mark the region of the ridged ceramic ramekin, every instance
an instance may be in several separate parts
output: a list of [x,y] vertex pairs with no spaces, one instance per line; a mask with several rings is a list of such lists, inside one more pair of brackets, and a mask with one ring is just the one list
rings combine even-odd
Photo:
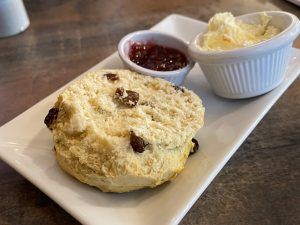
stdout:
[[[280,33],[270,39],[251,46],[233,50],[215,51],[207,51],[200,48],[199,46],[202,36],[205,32],[198,34],[191,42],[189,46],[189,53],[193,60],[198,62],[208,81],[214,92],[218,95],[226,98],[237,99],[253,97],[269,92],[276,87],[283,81],[289,58],[290,51],[292,47],[292,44],[299,34],[300,30],[300,26],[299,19],[290,13],[278,11],[265,12],[272,17],[270,24],[280,29]],[[259,23],[261,12],[236,17],[246,23]]]

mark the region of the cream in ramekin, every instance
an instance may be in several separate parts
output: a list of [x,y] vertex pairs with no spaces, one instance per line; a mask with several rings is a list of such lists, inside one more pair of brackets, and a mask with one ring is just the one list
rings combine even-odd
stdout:
[[[200,47],[205,32],[198,34],[191,42],[189,46],[189,53],[193,60],[198,62],[214,92],[218,95],[227,98],[237,99],[253,97],[263,94],[277,87],[283,80],[289,59],[289,55],[293,42],[298,35],[300,30],[299,19],[290,13],[278,11],[264,12],[271,18],[268,24],[282,31],[269,39],[247,46],[230,50],[218,51],[214,51],[206,50]],[[244,23],[255,24],[260,24],[262,12],[258,12],[237,17],[237,19]]]

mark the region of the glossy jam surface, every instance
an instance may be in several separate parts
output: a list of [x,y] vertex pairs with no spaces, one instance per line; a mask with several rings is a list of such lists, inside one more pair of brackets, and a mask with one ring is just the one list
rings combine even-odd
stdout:
[[187,65],[187,59],[185,55],[181,52],[175,49],[159,45],[153,42],[133,42],[130,47],[129,53],[129,57],[131,61],[140,66],[149,69],[157,71],[171,71],[183,68]]

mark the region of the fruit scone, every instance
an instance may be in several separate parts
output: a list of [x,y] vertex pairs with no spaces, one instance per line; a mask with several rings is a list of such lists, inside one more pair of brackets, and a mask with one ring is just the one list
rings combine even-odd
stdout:
[[154,187],[176,177],[183,169],[188,156],[195,148],[197,143],[192,140],[198,129],[203,126],[204,118],[204,108],[198,96],[185,88],[176,86],[164,80],[143,75],[127,70],[100,70],[89,73],[73,83],[60,94],[55,105],[49,112],[44,121],[53,134],[54,146],[57,161],[65,171],[82,182],[96,187],[105,192],[126,192],[146,187]]

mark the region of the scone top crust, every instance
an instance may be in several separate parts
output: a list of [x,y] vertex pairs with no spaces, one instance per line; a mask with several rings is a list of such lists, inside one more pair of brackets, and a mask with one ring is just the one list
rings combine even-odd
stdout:
[[[55,105],[58,110],[58,114],[51,128],[53,133],[55,146],[60,155],[78,160],[80,165],[85,165],[86,169],[104,177],[124,175],[155,176],[163,171],[165,166],[170,167],[169,163],[177,163],[183,161],[179,166],[181,171],[187,155],[177,157],[175,151],[188,145],[198,129],[203,126],[204,109],[198,96],[185,88],[179,87],[161,79],[142,75],[128,70],[100,70],[89,73],[69,86],[59,97]],[[141,138],[145,144],[145,150],[141,153],[134,151],[130,142],[131,132]],[[130,91],[138,94],[138,98],[129,99],[124,105],[121,100],[127,97]]]

